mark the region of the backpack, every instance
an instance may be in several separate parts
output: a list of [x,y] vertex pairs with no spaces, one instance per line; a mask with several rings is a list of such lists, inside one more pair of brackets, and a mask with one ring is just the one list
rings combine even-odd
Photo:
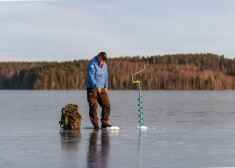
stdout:
[[61,128],[65,130],[70,129],[78,129],[80,128],[82,116],[78,111],[79,108],[78,107],[76,104],[67,104],[63,109],[62,107],[61,114],[61,120],[59,122]]

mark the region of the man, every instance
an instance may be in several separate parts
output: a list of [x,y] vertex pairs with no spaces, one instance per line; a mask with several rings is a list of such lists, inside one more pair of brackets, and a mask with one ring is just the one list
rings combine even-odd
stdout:
[[107,55],[105,52],[101,52],[96,56],[94,57],[88,65],[87,68],[86,89],[87,87],[87,97],[89,104],[89,114],[90,120],[94,127],[94,129],[98,129],[99,127],[97,114],[96,109],[97,111],[98,103],[102,108],[101,117],[101,121],[102,123],[101,128],[106,128],[112,126],[108,123],[110,112],[110,102],[109,100],[107,90],[108,92],[108,75],[107,66],[105,62],[107,59]]

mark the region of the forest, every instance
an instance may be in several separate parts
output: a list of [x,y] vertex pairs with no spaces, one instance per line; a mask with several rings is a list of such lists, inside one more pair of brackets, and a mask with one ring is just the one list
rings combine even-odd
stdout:
[[[134,78],[141,81],[141,86],[143,90],[235,90],[235,59],[230,59],[226,58],[222,55],[218,55],[209,53],[201,54],[185,54],[142,56],[129,56],[114,58],[109,58],[107,61],[109,76],[109,90],[125,90],[136,89],[136,86],[131,83],[131,74],[142,69],[145,65],[145,71]],[[0,62],[0,89],[21,89],[54,90],[86,90],[86,70],[89,60],[72,60],[74,61],[60,62]]]

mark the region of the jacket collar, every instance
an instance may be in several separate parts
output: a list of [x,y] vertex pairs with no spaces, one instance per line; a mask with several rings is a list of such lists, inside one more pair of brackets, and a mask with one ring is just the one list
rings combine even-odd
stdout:
[[99,63],[98,56],[97,54],[94,58],[95,61],[98,65]]

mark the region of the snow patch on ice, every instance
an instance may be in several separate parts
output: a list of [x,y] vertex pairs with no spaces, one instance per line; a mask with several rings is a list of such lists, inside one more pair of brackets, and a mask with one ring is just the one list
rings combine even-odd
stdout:
[[149,128],[145,126],[137,126],[137,128],[143,130],[147,130]]
[[117,126],[110,126],[112,127],[107,127],[107,129],[113,130],[117,130],[121,129]]

